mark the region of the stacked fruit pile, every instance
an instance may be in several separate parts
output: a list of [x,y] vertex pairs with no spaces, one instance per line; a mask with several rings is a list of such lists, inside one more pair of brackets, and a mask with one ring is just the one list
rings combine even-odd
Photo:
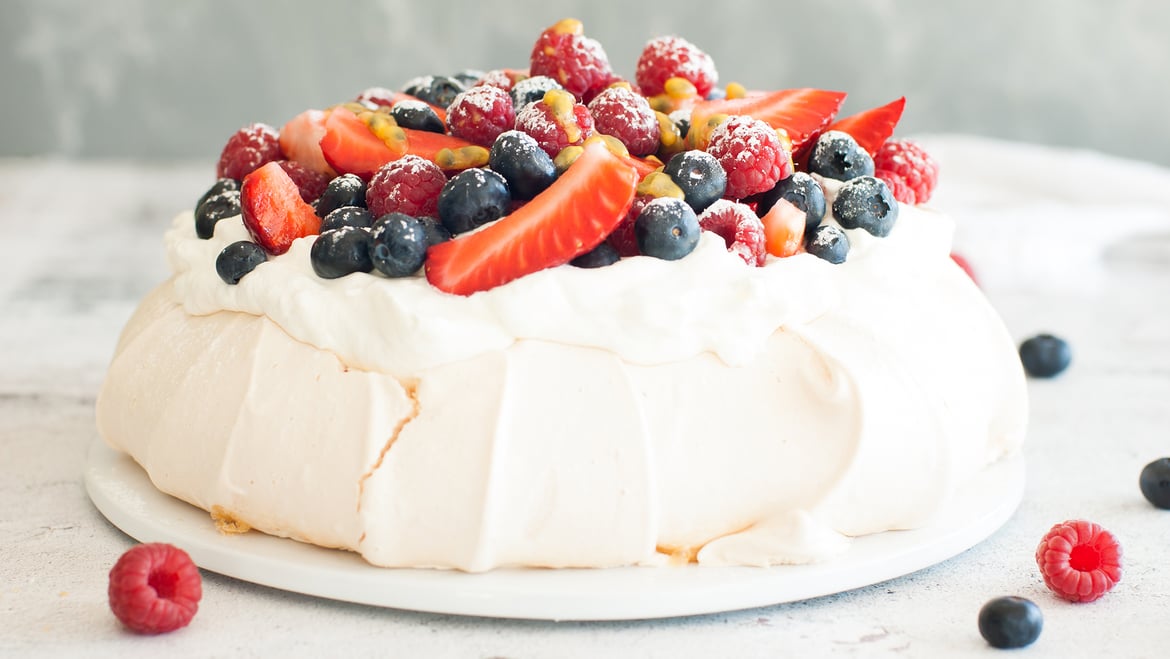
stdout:
[[[842,119],[835,119],[846,94],[812,88],[753,93],[734,83],[720,89],[712,58],[680,37],[650,40],[637,63],[635,81],[624,81],[614,73],[601,45],[584,35],[581,23],[568,18],[541,32],[533,48],[528,68],[416,78],[397,91],[374,87],[333,108],[301,112],[279,130],[255,123],[231,136],[218,162],[218,180],[195,208],[197,234],[209,238],[217,221],[240,213],[254,241],[231,244],[216,262],[221,278],[233,285],[270,256],[285,253],[295,239],[317,235],[311,254],[314,270],[325,279],[374,270],[391,278],[424,274],[441,291],[467,295],[561,263],[596,268],[636,254],[678,260],[694,249],[704,231],[714,232],[749,266],[806,252],[835,263],[846,261],[849,241],[842,227],[887,236],[896,221],[899,203],[926,202],[937,179],[937,165],[915,144],[890,139],[904,107],[903,99]],[[826,199],[823,179],[844,181],[831,201]]]

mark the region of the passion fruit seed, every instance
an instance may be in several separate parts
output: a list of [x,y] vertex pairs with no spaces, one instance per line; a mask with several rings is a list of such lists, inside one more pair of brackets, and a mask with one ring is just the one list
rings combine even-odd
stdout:
[[676,153],[681,152],[685,147],[678,125],[666,114],[660,111],[656,111],[655,113],[659,125],[660,133],[660,144],[658,152],[661,156],[667,160]]
[[656,198],[663,197],[668,197],[680,199],[684,199],[685,195],[683,191],[673,180],[670,176],[663,171],[659,170],[650,173],[637,185],[637,195],[642,196],[648,196]]
[[394,118],[388,114],[371,111],[364,111],[356,116],[370,129],[373,134],[383,141],[390,150],[399,155],[406,154],[408,147],[408,138],[404,130],[399,126]]
[[441,149],[436,153],[434,161],[441,168],[445,170],[464,170],[476,167],[486,167],[490,157],[490,150],[481,146],[473,145],[456,149],[446,148]]
[[679,77],[670,77],[664,84],[663,88],[666,95],[673,99],[679,100],[693,97],[697,95],[697,90],[695,85],[685,78]]
[[747,95],[747,90],[743,85],[737,82],[730,82],[725,89],[725,99],[736,99],[745,98]]
[[564,128],[568,143],[574,143],[581,140],[581,131],[578,125],[574,111],[576,100],[572,93],[562,90],[555,89],[547,91],[542,101],[550,110],[555,122]]
[[572,145],[561,150],[554,159],[554,164],[558,173],[558,175],[565,172],[576,160],[584,151],[584,146]]

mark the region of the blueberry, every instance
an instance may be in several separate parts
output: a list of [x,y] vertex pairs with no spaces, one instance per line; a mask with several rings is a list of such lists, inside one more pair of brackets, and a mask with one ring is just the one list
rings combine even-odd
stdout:
[[1170,510],[1170,458],[1161,458],[1150,463],[1144,467],[1140,475],[1139,483],[1142,493],[1148,501],[1158,508]]
[[515,83],[510,93],[514,107],[517,112],[529,103],[542,100],[548,90],[563,89],[562,85],[553,78],[543,75],[526,78]]
[[979,632],[992,647],[1003,649],[1019,648],[1027,646],[1036,641],[1042,631],[1043,623],[1043,616],[1038,606],[1030,600],[1014,596],[1006,596],[990,600],[981,608],[978,618]]
[[452,233],[446,229],[440,221],[435,218],[425,216],[417,218],[424,228],[427,246],[433,246],[452,239]]
[[898,217],[899,206],[885,182],[872,176],[863,176],[851,180],[842,185],[832,204],[833,215],[842,227],[848,229],[861,228],[878,237],[885,237],[890,233]]
[[846,181],[862,176],[871,176],[875,172],[873,158],[848,134],[841,131],[827,131],[819,137],[812,151],[808,166],[809,171],[831,179]]
[[374,268],[370,256],[372,238],[367,230],[351,226],[343,226],[339,228],[323,231],[315,240],[310,251],[310,262],[315,273],[320,277],[326,279],[333,279],[357,272],[369,272]]
[[198,206],[194,214],[196,234],[199,238],[208,239],[214,235],[215,225],[223,218],[239,215],[241,211],[240,204],[240,194],[238,190],[229,190],[210,197]]
[[359,176],[352,174],[344,174],[331,180],[317,201],[316,211],[318,216],[323,218],[336,209],[347,206],[365,207],[366,184]]
[[511,199],[507,183],[504,177],[495,171],[479,168],[469,168],[450,178],[444,185],[438,197],[438,211],[441,222],[451,233],[456,235],[473,229],[493,221],[507,214],[511,204]]
[[448,107],[457,95],[465,90],[466,86],[457,79],[446,76],[425,76],[409,80],[403,87],[403,92],[411,95],[427,103],[444,108]]
[[451,77],[462,83],[468,88],[473,86],[487,74],[484,71],[476,69],[466,69],[453,74]]
[[403,100],[395,104],[389,112],[400,127],[430,132],[444,133],[446,129],[445,124],[432,107],[424,102],[411,100]]
[[194,208],[198,209],[205,201],[212,197],[224,192],[235,191],[239,191],[241,182],[230,178],[220,178],[200,197]]
[[620,256],[615,248],[606,242],[602,242],[595,248],[578,256],[570,261],[571,265],[581,268],[597,268],[607,266],[617,262],[620,258]]
[[527,200],[534,197],[554,182],[557,176],[556,167],[553,160],[539,145],[535,138],[521,131],[511,130],[503,133],[496,139],[491,148],[489,158],[489,167],[505,177],[513,197],[518,200]]
[[726,89],[717,87],[713,87],[707,95],[706,100],[721,100],[726,98]]
[[816,227],[811,233],[807,235],[805,247],[807,252],[834,264],[840,264],[846,260],[850,245],[848,238],[840,228],[830,224],[826,224]]
[[372,228],[375,219],[371,212],[364,208],[356,206],[343,206],[328,213],[323,219],[321,228],[322,232],[348,226],[360,228]]
[[644,207],[635,220],[635,235],[639,249],[642,254],[668,260],[675,260],[683,258],[693,250],[698,243],[701,230],[694,210],[684,201],[676,198],[662,197],[651,201]]
[[726,173],[716,158],[703,151],[691,150],[673,155],[663,170],[683,191],[685,201],[696,213],[700,213],[724,195],[727,182]]
[[668,116],[678,129],[681,137],[686,138],[689,132],[691,124],[691,116],[689,110],[677,110]]
[[425,228],[419,220],[403,213],[393,212],[379,218],[372,231],[372,246],[370,250],[370,257],[375,269],[389,277],[404,277],[412,275],[421,268],[425,260],[428,245]]
[[1069,365],[1071,361],[1071,349],[1067,342],[1060,338],[1049,334],[1040,334],[1026,340],[1020,345],[1019,352],[1024,369],[1030,376],[1042,378],[1051,378],[1063,372]]
[[781,199],[785,199],[805,213],[805,234],[812,232],[822,221],[826,211],[826,201],[823,189],[815,178],[804,172],[798,172],[778,182],[774,188],[758,196],[757,214],[762,217]]
[[250,241],[237,241],[226,246],[216,258],[215,268],[217,273],[224,282],[230,285],[234,285],[258,266],[267,260],[267,255],[259,245]]

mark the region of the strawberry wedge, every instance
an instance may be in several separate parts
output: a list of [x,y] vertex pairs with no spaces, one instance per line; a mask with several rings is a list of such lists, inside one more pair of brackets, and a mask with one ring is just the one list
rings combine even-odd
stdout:
[[843,118],[830,125],[828,130],[842,131],[852,136],[872,157],[893,134],[903,112],[905,104],[905,97],[901,97],[889,103]]
[[693,144],[694,148],[704,149],[709,129],[704,130],[706,122],[716,115],[747,115],[764,122],[777,129],[784,129],[792,143],[794,153],[814,141],[833,120],[845,98],[846,93],[810,88],[797,88],[740,98],[705,101],[697,104],[692,111],[692,134],[695,127],[701,127]]
[[303,201],[297,185],[277,162],[270,162],[247,175],[243,180],[240,193],[242,219],[251,236],[268,253],[278,255],[287,252],[295,239],[320,233],[321,222],[313,207]]
[[634,199],[638,175],[637,170],[599,143],[590,143],[569,169],[548,188],[522,207],[482,229],[433,246],[428,251],[425,269],[427,280],[439,290],[458,295],[466,295],[490,289],[529,274],[565,263],[600,244],[623,219]]
[[406,154],[414,154],[434,162],[436,154],[443,149],[457,150],[474,144],[465,140],[447,135],[405,128],[402,129],[406,136],[405,150],[400,153],[392,149],[380,138],[373,133],[364,122],[351,112],[343,108],[335,108],[324,122],[325,132],[319,143],[324,158],[332,168],[341,173],[353,173],[368,181],[381,166]]

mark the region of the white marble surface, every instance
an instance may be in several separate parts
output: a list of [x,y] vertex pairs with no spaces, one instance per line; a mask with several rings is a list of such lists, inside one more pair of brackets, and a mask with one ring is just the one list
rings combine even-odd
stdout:
[[[1017,338],[1048,330],[1070,339],[1075,363],[1060,379],[1030,383],[1033,413],[1026,453],[1030,474],[1024,503],[1012,520],[989,540],[956,558],[917,573],[859,590],[794,604],[684,619],[619,623],[553,623],[463,618],[373,608],[295,595],[205,573],[202,607],[190,627],[163,637],[141,638],[121,630],[106,606],[106,571],[132,542],[95,512],[81,485],[86,448],[95,436],[92,403],[117,334],[140,296],[167,274],[160,238],[172,215],[192,203],[211,180],[210,164],[172,166],[0,160],[0,499],[0,656],[410,656],[414,657],[787,656],[992,656],[974,624],[979,607],[991,597],[1018,593],[1040,604],[1046,625],[1038,642],[1020,654],[1038,657],[1161,657],[1170,638],[1170,513],[1148,506],[1136,486],[1141,466],[1170,452],[1170,212],[1170,171],[1084,153],[1046,150],[984,141],[937,137],[926,141],[944,164],[944,182],[934,204],[959,219],[958,248],[974,262],[994,303]],[[1098,603],[1066,604],[1045,591],[1031,555],[1049,525],[1073,517],[1091,519],[1114,531],[1126,547],[1126,572],[1121,584]]]

